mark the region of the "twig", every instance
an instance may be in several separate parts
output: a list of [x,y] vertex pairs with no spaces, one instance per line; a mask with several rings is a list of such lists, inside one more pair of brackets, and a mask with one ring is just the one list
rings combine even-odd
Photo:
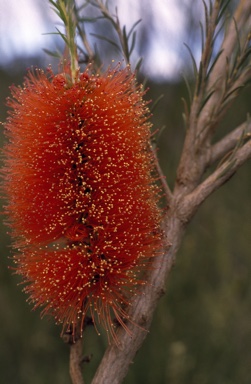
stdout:
[[[83,323],[82,319],[80,319],[74,330],[71,326],[62,336],[63,341],[69,345],[70,347],[69,370],[72,382],[72,384],[84,384],[82,369],[82,365],[86,362],[90,362],[92,355],[83,356],[82,345],[83,338],[82,338],[84,330],[86,326],[93,325],[93,321],[90,317],[86,316]],[[83,305],[84,308],[84,302]]]
[[156,152],[152,146],[150,146],[150,150],[151,150],[154,161],[154,164],[158,174],[159,175],[163,191],[164,191],[168,206],[172,198],[172,193],[170,189],[168,183],[167,185],[166,177],[163,172],[160,166],[157,156]]
[[209,157],[208,166],[209,166],[220,160],[231,151],[235,148],[236,145],[245,130],[246,137],[251,134],[251,122],[249,121],[247,122],[242,124],[236,128],[222,139],[211,147],[210,152],[211,152]]
[[84,384],[84,382],[82,374],[82,370],[81,368],[83,360],[82,349],[82,340],[80,337],[79,339],[70,345],[70,358],[69,369],[72,382],[72,384]]
[[251,158],[251,140],[250,140],[236,151],[235,155],[230,157],[230,159],[225,162],[212,174],[204,181],[191,193],[187,195],[184,199],[182,203],[181,210],[183,216],[190,220],[191,218],[205,199],[221,186],[232,177],[235,172],[241,167],[241,165]]

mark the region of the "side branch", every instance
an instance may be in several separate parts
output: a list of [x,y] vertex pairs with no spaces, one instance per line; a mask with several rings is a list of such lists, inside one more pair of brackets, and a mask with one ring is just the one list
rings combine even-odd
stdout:
[[251,158],[251,140],[250,140],[239,149],[225,162],[212,174],[204,181],[191,193],[186,196],[183,201],[181,205],[181,211],[185,218],[189,220],[196,212],[198,208],[208,196],[212,194],[216,190],[231,178],[234,174],[247,160]]
[[208,166],[209,166],[222,159],[230,152],[234,149],[244,133],[244,140],[249,137],[250,137],[251,131],[251,122],[249,121],[247,122],[242,124],[227,135],[221,140],[213,145],[209,152],[211,152],[209,157]]
[[70,368],[69,366],[70,375],[72,380],[72,384],[84,384],[84,380],[83,379],[81,366],[82,364],[82,340],[80,337],[76,342],[71,344],[70,347],[70,364],[69,362]]
[[158,174],[160,178],[161,183],[167,202],[168,206],[172,198],[172,194],[171,189],[170,190],[168,183],[167,185],[166,177],[163,172],[160,166],[157,156],[156,151],[150,145],[150,150],[151,150],[154,162],[155,167]]

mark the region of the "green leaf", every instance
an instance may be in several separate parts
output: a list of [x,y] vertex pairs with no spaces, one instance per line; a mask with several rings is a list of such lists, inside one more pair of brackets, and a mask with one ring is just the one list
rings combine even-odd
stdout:
[[104,17],[105,16],[99,16],[95,17],[89,17],[91,18],[86,17],[82,17],[78,18],[78,22],[87,23],[93,23],[97,21],[102,19],[103,21]]
[[163,125],[157,132],[157,136],[156,141],[158,141],[164,130],[167,128],[166,125]]
[[215,57],[209,69],[208,68],[207,76],[208,78],[211,73],[214,67],[217,62],[223,51],[223,49],[219,51]]
[[232,95],[236,92],[238,92],[245,86],[243,85],[239,86],[238,86],[233,89],[226,94],[222,101],[222,103],[227,102],[231,95]]
[[206,36],[208,35],[209,27],[209,14],[207,5],[205,1],[203,0],[202,0],[204,7],[205,23],[205,28]]
[[192,60],[193,70],[194,73],[194,77],[197,78],[198,72],[196,62],[192,52],[189,46],[185,43],[184,44],[188,51]]
[[129,60],[129,55],[130,57],[129,52],[128,41],[127,36],[126,29],[125,25],[122,30],[123,44],[123,49],[125,57],[127,60],[128,62]]
[[202,23],[200,21],[199,26],[200,24],[201,39],[201,52],[205,51],[204,50],[205,43],[204,34],[205,36],[204,32],[204,28]]
[[67,36],[61,32],[58,28],[56,28],[57,32],[57,34],[61,36],[61,37],[68,46],[68,43]]
[[197,112],[197,116],[199,116],[199,115],[204,107],[205,107],[206,104],[214,93],[215,93],[215,89],[213,89],[212,91],[211,89],[211,93],[210,91],[204,99],[203,99]]
[[223,15],[224,15],[225,11],[229,4],[231,0],[226,0],[225,4],[223,4],[223,7],[222,5],[220,11],[216,20],[217,25],[218,24],[220,20],[221,20]]
[[213,4],[211,0],[209,0],[209,15],[212,15],[213,8]]
[[223,22],[221,26],[217,28],[217,30],[215,34],[214,35],[212,42],[212,46],[214,46],[218,37],[222,31],[225,26],[225,22]]
[[95,37],[101,40],[103,40],[109,43],[114,46],[114,47],[120,51],[121,51],[121,48],[117,43],[110,39],[102,35],[101,35],[94,33],[90,33],[90,35]]
[[161,100],[162,100],[164,96],[162,93],[154,102],[151,106],[150,109],[151,114],[156,108],[158,104],[160,101]]
[[131,48],[130,46],[129,53],[129,59],[135,47],[136,39],[136,31],[134,31],[132,37]]
[[239,60],[237,66],[236,64],[236,69],[239,70],[242,66],[244,63],[248,58],[251,54],[251,48],[248,48],[244,54],[243,54]]
[[132,33],[136,27],[142,20],[143,19],[140,19],[134,23],[129,32],[127,36],[128,40],[129,39]]
[[139,71],[143,61],[143,60],[142,56],[141,59],[140,57],[136,64],[135,69],[135,71],[139,72],[137,71]]
[[186,128],[188,128],[189,120],[189,115],[190,115],[189,111],[189,107],[186,100],[183,98],[181,98],[182,104],[183,102],[184,109],[184,113],[182,113],[183,120]]
[[183,73],[182,72],[182,76],[185,82],[188,93],[190,106],[192,103],[192,99],[193,99],[192,95],[192,91],[188,80],[185,74]]
[[62,56],[60,52],[48,50],[49,49],[44,48],[43,51],[50,56],[54,57],[58,59],[60,59]]
[[241,45],[240,36],[237,23],[234,17],[233,16],[234,27],[235,25],[236,34],[237,50],[237,56],[241,54]]

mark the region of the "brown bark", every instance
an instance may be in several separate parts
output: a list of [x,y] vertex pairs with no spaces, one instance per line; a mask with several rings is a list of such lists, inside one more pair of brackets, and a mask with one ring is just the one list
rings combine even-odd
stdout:
[[72,382],[72,384],[84,384],[84,382],[82,374],[82,339],[78,339],[78,340],[70,345],[70,367],[69,369]]

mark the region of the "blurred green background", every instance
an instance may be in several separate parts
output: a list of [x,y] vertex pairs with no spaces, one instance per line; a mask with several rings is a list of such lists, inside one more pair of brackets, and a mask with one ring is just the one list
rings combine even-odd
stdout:
[[[251,180],[250,176],[251,164],[249,160],[232,179],[205,202],[189,226],[177,257],[177,261],[168,279],[166,295],[160,300],[149,335],[130,368],[124,384],[251,384]],[[2,219],[0,226],[0,329],[2,333],[0,345],[0,384],[70,384],[68,369],[69,348],[60,337],[61,327],[54,324],[53,319],[47,318],[41,320],[39,311],[33,311],[22,291],[21,279],[8,267],[12,267],[10,240]],[[187,97],[187,92],[183,82],[165,82],[160,80],[149,82],[148,99],[156,100],[160,95],[164,95],[153,115],[154,130],[165,126],[158,141],[160,163],[172,187],[185,133],[182,118],[182,97]],[[14,57],[0,72],[0,122],[6,119],[5,101],[11,84],[21,84],[27,67],[37,65],[45,67],[38,57]],[[154,2],[145,0],[138,2],[140,15],[143,19],[138,41],[137,53],[149,59],[152,55],[152,40],[157,30],[156,26],[160,25],[160,35],[168,40],[174,39],[174,35],[164,36],[164,25],[159,24],[159,14],[154,14]],[[84,354],[93,356],[91,362],[84,366],[85,384],[90,383],[107,344],[105,336],[98,336],[93,328],[88,328],[84,336]],[[183,19],[183,40],[196,50],[198,46],[199,27],[198,6],[201,1],[176,0],[185,15]],[[246,90],[232,107],[217,134],[218,138],[246,119],[247,113],[251,111],[251,90]],[[189,73],[187,57],[175,39],[171,46],[182,56],[183,68]],[[45,19],[48,6],[47,2],[39,1],[40,15]],[[8,19],[2,10],[4,29],[15,24],[15,14],[13,20]],[[109,59],[114,54],[103,43],[99,48]],[[9,5],[9,0],[0,3],[5,13]],[[151,73],[154,78],[154,59],[151,63]],[[231,0],[230,7],[239,2]],[[2,33],[0,42],[6,42]],[[2,146],[3,137],[1,131],[0,138]]]
[[[237,384],[251,384],[251,259],[250,255],[251,237],[251,181],[250,177],[251,163],[249,162],[224,186],[206,201],[193,220],[189,227],[178,255],[176,264],[167,283],[167,293],[160,301],[149,336],[131,367],[125,384]],[[10,239],[6,233],[7,229],[1,223],[0,292],[0,328],[2,333],[0,347],[0,382],[11,384],[70,384],[68,369],[68,347],[60,338],[61,328],[48,318],[41,320],[39,311],[33,311],[26,301],[27,297],[22,292],[22,286],[17,286],[21,280],[7,267],[12,265]],[[165,94],[153,116],[154,128],[166,127],[158,141],[160,161],[165,173],[172,185],[184,135],[184,129],[181,117],[182,108],[181,97],[187,94],[182,83],[148,83],[150,89],[146,97],[154,100],[161,94]],[[84,367],[86,384],[90,382],[106,345],[106,338],[97,336],[94,329],[89,328],[84,336],[84,353],[93,355],[91,362]],[[12,70],[2,69],[0,73],[0,120],[4,121],[6,117],[5,100],[9,92],[8,85],[21,83],[25,70],[24,60],[13,64]],[[246,91],[239,100],[231,109],[221,129],[221,134],[243,120],[250,109],[250,92]]]

